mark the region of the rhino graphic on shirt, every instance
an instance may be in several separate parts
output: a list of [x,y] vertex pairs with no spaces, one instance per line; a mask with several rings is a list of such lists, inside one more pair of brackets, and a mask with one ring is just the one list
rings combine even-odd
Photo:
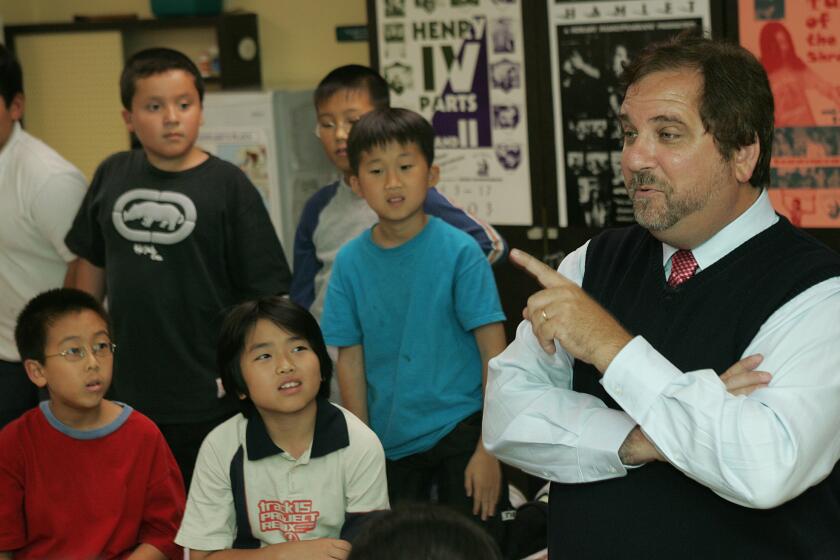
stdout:
[[118,198],[112,211],[112,219],[115,229],[126,239],[133,242],[171,245],[186,239],[194,230],[197,219],[196,207],[191,199],[183,194],[170,191],[161,191],[150,189],[134,189],[126,192]]
[[129,221],[141,219],[143,227],[150,227],[154,222],[158,222],[160,227],[172,231],[185,220],[184,216],[180,211],[177,206],[170,204],[163,204],[151,201],[146,201],[133,204],[128,210],[123,211],[123,217],[124,221]]

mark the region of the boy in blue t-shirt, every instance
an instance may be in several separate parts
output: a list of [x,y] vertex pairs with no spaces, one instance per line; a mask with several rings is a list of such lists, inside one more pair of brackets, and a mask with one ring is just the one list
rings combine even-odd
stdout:
[[349,139],[348,155],[352,169],[351,184],[377,214],[379,222],[345,245],[337,256],[328,289],[322,323],[327,343],[340,347],[337,366],[343,402],[347,408],[372,426],[386,449],[390,502],[429,500],[432,486],[436,486],[439,501],[485,520],[494,516],[500,495],[501,477],[499,462],[484,450],[480,438],[483,388],[488,360],[504,349],[503,315],[490,266],[475,242],[467,234],[424,212],[423,204],[427,193],[438,181],[439,169],[434,164],[434,133],[431,125],[416,113],[402,109],[380,109],[361,118],[354,126]]
[[[316,133],[328,158],[341,175],[341,179],[323,187],[308,200],[302,212],[294,239],[293,277],[290,289],[290,299],[310,310],[320,320],[334,260],[337,253],[347,240],[354,238],[376,222],[378,218],[363,199],[351,190],[349,183],[351,171],[347,153],[347,140],[353,125],[364,115],[376,109],[387,108],[390,104],[389,85],[374,69],[358,65],[344,65],[329,72],[318,85],[314,93],[314,101],[317,117]],[[424,205],[424,212],[439,217],[473,237],[491,263],[497,262],[506,252],[505,242],[492,226],[461,209],[433,187],[428,191]]]

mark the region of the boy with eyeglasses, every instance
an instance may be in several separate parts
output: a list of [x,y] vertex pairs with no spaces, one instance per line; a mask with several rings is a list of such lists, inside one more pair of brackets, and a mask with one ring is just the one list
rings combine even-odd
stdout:
[[121,558],[144,559],[180,558],[183,552],[173,541],[184,511],[185,493],[178,466],[160,431],[149,419],[127,405],[103,398],[111,382],[115,346],[111,341],[109,319],[103,307],[90,294],[72,289],[53,289],[32,298],[19,315],[14,335],[27,375],[38,388],[47,388],[50,398],[3,428],[0,435],[0,558]]
[[[374,110],[390,107],[389,85],[376,71],[361,65],[347,65],[336,68],[326,75],[316,88],[314,95],[317,123],[315,131],[327,156],[341,175],[340,179],[322,188],[308,200],[302,212],[294,243],[293,277],[290,292],[291,299],[311,312],[319,321],[334,260],[341,247],[377,222],[378,218],[362,197],[349,187],[349,178],[352,173],[347,154],[347,140],[353,125],[364,115]],[[426,196],[423,207],[425,213],[438,217],[473,237],[491,264],[500,260],[507,250],[504,240],[493,227],[455,205],[435,188],[430,188]]]

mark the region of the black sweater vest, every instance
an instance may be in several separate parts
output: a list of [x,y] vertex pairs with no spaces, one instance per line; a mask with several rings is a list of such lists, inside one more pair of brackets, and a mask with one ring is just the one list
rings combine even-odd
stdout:
[[[661,243],[639,226],[604,232],[589,243],[582,287],[634,334],[640,334],[682,371],[711,368],[720,374],[738,360],[763,323],[779,307],[813,285],[840,274],[840,256],[798,230],[782,217],[778,223],[751,239],[676,289],[666,286]],[[652,463],[630,471],[626,477],[588,484],[553,484],[550,498],[552,558],[646,558],[759,558],[766,559],[817,558],[840,558],[840,468],[836,467],[829,477],[790,502],[770,510],[749,509],[730,503],[665,463]],[[594,367],[578,361],[574,369],[574,390],[599,396],[610,408],[620,408],[599,383]]]

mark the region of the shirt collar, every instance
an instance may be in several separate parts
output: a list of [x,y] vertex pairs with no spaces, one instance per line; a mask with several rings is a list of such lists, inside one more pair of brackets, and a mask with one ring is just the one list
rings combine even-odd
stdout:
[[[323,456],[343,448],[349,446],[349,435],[346,420],[342,412],[326,399],[319,397],[316,401],[317,407],[314,432],[309,457],[312,459]],[[254,410],[248,420],[246,431],[246,444],[248,460],[254,461],[285,452],[273,442],[268,433],[263,420],[258,411]]]
[[[706,269],[745,242],[775,224],[779,219],[772,206],[766,189],[763,189],[758,198],[747,210],[701,245],[692,250],[700,270]],[[663,265],[667,272],[670,258],[679,249],[663,242]]]
[[15,121],[13,127],[12,131],[5,145],[0,150],[0,162],[4,162],[8,157],[9,152],[10,154],[10,149],[14,144],[21,136],[21,126],[19,121]]

